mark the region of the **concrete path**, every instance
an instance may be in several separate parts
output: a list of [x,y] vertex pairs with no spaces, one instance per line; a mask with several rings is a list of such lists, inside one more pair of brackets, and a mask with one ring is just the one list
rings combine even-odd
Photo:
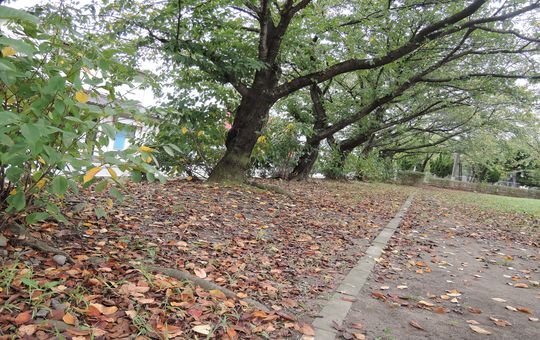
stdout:
[[338,288],[335,293],[321,311],[313,323],[313,327],[315,331],[315,340],[328,340],[335,339],[341,326],[346,318],[357,296],[366,282],[370,274],[376,263],[375,259],[377,259],[381,256],[386,245],[397,229],[403,217],[412,203],[414,194],[411,194],[393,219],[387,224],[373,242],[366,252],[366,254],[349,273]]

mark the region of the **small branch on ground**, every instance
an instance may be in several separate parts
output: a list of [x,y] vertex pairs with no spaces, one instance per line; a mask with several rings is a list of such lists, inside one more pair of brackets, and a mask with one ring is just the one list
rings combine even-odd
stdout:
[[[226,297],[232,298],[239,299],[234,292],[224,287],[218,285],[210,281],[205,280],[197,277],[184,271],[179,270],[171,268],[164,267],[153,265],[144,265],[145,269],[156,272],[181,280],[185,280],[190,281],[203,288],[207,290],[218,290],[224,293]],[[252,306],[262,311],[269,312],[270,310],[269,308],[257,301],[249,298],[240,299],[246,302]]]
[[71,263],[75,263],[72,257],[66,252],[60,249],[54,247],[43,241],[31,236],[23,226],[16,224],[12,224],[7,227],[12,233],[19,236],[18,238],[14,238],[13,241],[19,244],[33,248],[44,252],[49,253],[65,256],[67,261]]
[[272,185],[263,184],[252,180],[246,180],[245,183],[251,186],[264,190],[278,193],[286,196],[292,199],[293,198],[293,194],[289,191],[278,186]]

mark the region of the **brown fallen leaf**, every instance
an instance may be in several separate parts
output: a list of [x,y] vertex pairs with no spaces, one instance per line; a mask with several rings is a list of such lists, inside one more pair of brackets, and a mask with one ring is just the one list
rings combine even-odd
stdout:
[[66,313],[63,317],[62,319],[66,324],[71,325],[75,325],[77,320],[76,317],[69,313]]
[[293,308],[299,305],[298,304],[296,301],[287,298],[282,300],[282,305],[289,308]]
[[467,320],[465,321],[469,324],[475,325],[479,325],[480,323],[478,321],[474,320]]
[[119,309],[115,306],[107,307],[103,305],[97,303],[93,303],[89,305],[89,310],[96,310],[100,313],[104,315],[110,315],[116,313],[118,310]]
[[514,286],[514,287],[519,288],[528,288],[528,285],[525,283],[516,283]]
[[481,334],[483,334],[488,335],[492,333],[478,326],[469,324],[471,325],[468,326],[475,332]]
[[209,335],[212,329],[212,326],[210,325],[197,325],[192,328],[193,331],[197,333],[205,335]]
[[31,325],[24,325],[20,326],[17,332],[18,332],[18,335],[22,337],[27,336],[31,336],[35,333],[37,329],[37,325],[33,324],[29,324]]
[[471,307],[467,307],[467,309],[470,313],[475,314],[481,314],[482,312],[479,308]]
[[436,307],[432,309],[432,310],[438,314],[444,314],[450,311],[446,308],[439,306],[440,307]]
[[361,340],[365,340],[366,338],[364,334],[360,333],[352,333],[352,335],[356,338],[354,339]]
[[417,328],[417,329],[425,331],[425,330],[417,321],[413,320],[412,320],[408,323],[415,328]]
[[421,300],[417,302],[419,303],[417,304],[422,305],[428,307],[432,307],[435,305],[432,303],[427,301]]
[[508,304],[505,308],[511,311],[519,311],[514,307],[509,305]]
[[31,320],[32,313],[29,311],[25,311],[27,312],[22,312],[17,315],[14,320],[15,324],[20,325],[21,325]]
[[207,277],[207,274],[205,270],[201,268],[195,268],[194,271],[195,275],[199,278],[203,279]]
[[308,324],[306,323],[304,323],[300,326],[299,331],[303,334],[309,336],[315,336],[315,332],[313,328]]
[[521,312],[528,314],[532,314],[531,310],[525,307],[517,307],[516,309]]
[[497,302],[507,302],[507,300],[500,298],[493,298],[491,299]]
[[512,324],[508,321],[503,319],[499,319],[492,316],[490,316],[489,319],[494,322],[497,326],[502,327],[510,326]]

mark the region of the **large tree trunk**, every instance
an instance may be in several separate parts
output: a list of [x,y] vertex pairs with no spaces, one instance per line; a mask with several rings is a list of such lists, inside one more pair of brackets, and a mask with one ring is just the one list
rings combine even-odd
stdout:
[[243,97],[237,110],[232,128],[228,131],[226,142],[226,152],[212,171],[209,177],[208,181],[220,182],[229,181],[236,182],[240,182],[244,181],[250,165],[250,159],[251,153],[264,126],[268,119],[270,109],[273,104],[272,100],[252,94]]
[[295,167],[288,177],[289,180],[303,180],[308,178],[312,170],[318,156],[320,142],[317,142],[316,145],[306,144],[304,151],[302,155],[299,159]]

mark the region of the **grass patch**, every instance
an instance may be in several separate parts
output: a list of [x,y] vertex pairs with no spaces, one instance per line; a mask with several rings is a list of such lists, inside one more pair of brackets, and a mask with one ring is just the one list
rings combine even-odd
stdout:
[[511,197],[479,193],[465,192],[461,192],[446,190],[443,194],[450,200],[473,205],[486,209],[492,209],[505,212],[524,213],[540,217],[540,200],[536,199]]

